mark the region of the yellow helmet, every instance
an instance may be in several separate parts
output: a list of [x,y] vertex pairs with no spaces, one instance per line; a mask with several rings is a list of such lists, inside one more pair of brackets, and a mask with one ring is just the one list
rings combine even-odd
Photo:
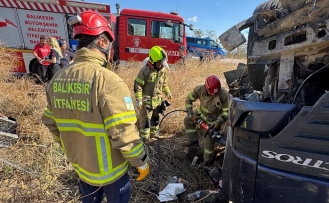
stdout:
[[167,55],[165,51],[159,46],[154,46],[150,49],[149,56],[149,61],[153,64],[159,61],[162,62],[164,62],[168,60]]

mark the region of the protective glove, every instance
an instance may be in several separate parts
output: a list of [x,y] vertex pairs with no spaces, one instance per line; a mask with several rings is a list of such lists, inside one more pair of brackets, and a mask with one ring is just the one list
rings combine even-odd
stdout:
[[216,130],[220,130],[221,129],[222,121],[218,120],[214,122],[213,122],[211,126],[212,129]]
[[136,103],[136,105],[138,109],[142,109],[142,103],[143,105],[142,101],[137,100]]
[[146,178],[146,177],[149,173],[150,172],[150,168],[148,164],[146,163],[145,165],[138,167],[137,168],[138,171],[140,175],[137,177],[136,181],[140,181]]
[[186,109],[187,116],[191,118],[193,114],[193,110],[191,108],[187,108],[189,109]]
[[202,118],[201,117],[197,115],[190,115],[190,118],[194,121],[192,122],[197,123],[198,119]]
[[169,94],[166,96],[168,100],[171,100],[172,98],[172,94]]

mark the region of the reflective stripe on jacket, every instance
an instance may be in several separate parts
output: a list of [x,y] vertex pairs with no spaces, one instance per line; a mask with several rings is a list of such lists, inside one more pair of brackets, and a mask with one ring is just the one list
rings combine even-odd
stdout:
[[136,100],[142,101],[145,104],[154,109],[155,108],[161,103],[162,99],[162,93],[163,91],[166,95],[170,94],[170,91],[167,80],[167,73],[166,68],[163,68],[159,71],[153,68],[148,65],[142,67],[139,72],[135,80],[134,87],[134,89]]
[[76,52],[74,63],[66,68],[59,71],[49,83],[46,88],[47,100],[48,105],[42,117],[43,122],[53,134],[55,141],[61,143],[63,150],[77,173],[82,180],[92,185],[98,186],[110,184],[115,181],[126,173],[128,169],[129,163],[133,166],[138,167],[144,165],[147,161],[148,157],[144,150],[142,141],[135,128],[136,117],[134,108],[129,89],[122,79],[114,73],[104,68],[105,60],[103,56],[86,48],[82,48]]
[[219,93],[213,96],[208,94],[204,85],[198,85],[200,86],[196,86],[192,92],[190,92],[186,98],[185,103],[186,110],[189,112],[192,112],[193,102],[195,102],[198,98],[200,102],[200,106],[197,107],[197,113],[200,114],[202,119],[206,121],[212,120],[213,121],[217,119],[221,116],[226,120],[227,120],[228,116],[228,109],[229,95],[228,91],[223,88],[222,87]]

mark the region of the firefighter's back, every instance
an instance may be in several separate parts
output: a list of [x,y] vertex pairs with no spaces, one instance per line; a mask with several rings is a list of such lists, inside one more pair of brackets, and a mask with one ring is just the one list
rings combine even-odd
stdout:
[[[88,181],[88,177],[101,175],[110,177],[107,183],[114,180],[116,176],[111,177],[113,173],[120,174],[126,172],[128,164],[120,151],[115,149],[111,148],[110,139],[106,132],[106,128],[105,124],[106,119],[103,114],[102,108],[104,108],[107,97],[104,90],[111,88],[122,89],[122,95],[115,95],[115,96],[124,98],[129,91],[124,82],[121,78],[111,71],[105,68],[105,59],[98,53],[83,48],[76,53],[74,63],[58,72],[50,82],[47,87],[48,97],[51,101],[54,117],[58,128],[60,132],[61,142],[69,160],[81,178]],[[117,111],[122,111],[122,109],[113,105],[107,115]]]

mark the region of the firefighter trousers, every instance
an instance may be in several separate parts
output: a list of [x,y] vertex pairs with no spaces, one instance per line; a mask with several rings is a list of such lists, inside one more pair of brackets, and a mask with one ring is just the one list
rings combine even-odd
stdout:
[[159,114],[160,106],[158,106],[154,109],[147,107],[143,106],[139,113],[140,132],[140,136],[144,139],[149,139],[153,137],[157,137],[158,136],[159,126]]
[[130,181],[128,173],[127,173],[111,184],[103,186],[93,186],[81,180],[79,182],[79,187],[81,195],[82,203],[101,203],[103,199],[104,193],[105,195],[108,203],[128,203],[130,198]]
[[[193,121],[190,117],[186,116],[184,119],[184,124],[187,137],[188,141],[192,142],[198,140],[198,129],[197,124],[193,122]],[[214,142],[208,134],[204,139],[204,147],[203,158],[205,162],[210,160],[213,158],[214,154]]]

